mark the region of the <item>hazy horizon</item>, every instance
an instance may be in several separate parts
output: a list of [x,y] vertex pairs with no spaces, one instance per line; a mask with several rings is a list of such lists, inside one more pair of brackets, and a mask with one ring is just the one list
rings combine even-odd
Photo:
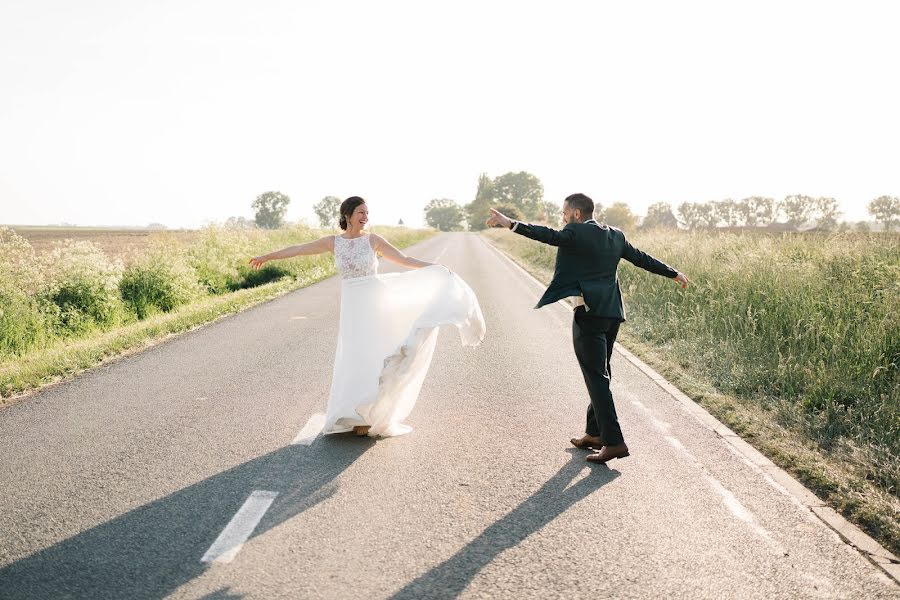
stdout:
[[432,198],[450,198],[464,205],[474,198],[479,174],[527,171],[542,179],[547,201],[559,202],[571,192],[585,192],[604,206],[623,200],[642,216],[653,202],[690,202],[797,194],[836,197],[847,221],[869,220],[865,204],[881,195],[900,196],[900,119],[893,33],[896,11],[890,2],[761,2],[737,6],[709,1],[616,3],[463,2],[439,6],[425,3],[183,1],[78,3],[13,0],[0,5],[0,165],[0,223],[42,225],[66,222],[78,225],[192,228],[237,215],[252,218],[251,203],[258,194],[275,189],[292,197],[286,219],[316,222],[311,206],[326,195],[367,197],[373,223],[422,225],[422,208]]
[[[196,229],[211,225],[225,225],[225,221],[230,217],[243,217],[251,221],[254,221],[252,213],[243,215],[234,215],[216,220],[209,219],[201,223],[187,226],[171,225],[157,221],[144,224],[112,223],[75,223],[65,222],[29,223],[0,223],[0,226],[19,227],[41,227],[117,229],[155,229],[161,226],[167,229]],[[307,208],[309,214],[304,214],[297,218],[286,218],[285,225],[289,226],[296,223],[303,222],[313,227],[319,227],[318,217],[313,214],[310,204]],[[856,223],[863,221],[876,225],[876,230],[880,227],[875,218],[867,214],[864,218],[851,220],[842,215],[838,222]],[[386,226],[397,225],[397,222],[384,222],[373,218],[370,223],[375,226]],[[411,223],[405,220],[403,224],[414,227],[425,226],[424,219],[420,222]],[[292,201],[290,213],[300,212]],[[647,215],[641,213],[634,213],[640,220]],[[673,211],[677,216],[677,206],[672,206]],[[607,207],[602,205],[601,209]]]

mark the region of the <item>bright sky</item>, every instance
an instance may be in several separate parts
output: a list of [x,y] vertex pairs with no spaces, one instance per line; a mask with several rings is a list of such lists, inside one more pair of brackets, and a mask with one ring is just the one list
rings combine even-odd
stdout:
[[253,216],[249,205],[258,193],[275,189],[292,197],[288,219],[313,218],[311,205],[327,195],[367,197],[373,222],[421,224],[423,205],[436,196],[471,202],[480,172],[530,171],[542,180],[549,201],[580,190],[603,204],[625,200],[641,215],[648,204],[801,193],[837,197],[850,221],[866,218],[865,203],[881,194],[900,195],[900,71],[895,2],[709,1],[468,2],[155,0],[0,0],[0,223],[197,226],[234,215]]

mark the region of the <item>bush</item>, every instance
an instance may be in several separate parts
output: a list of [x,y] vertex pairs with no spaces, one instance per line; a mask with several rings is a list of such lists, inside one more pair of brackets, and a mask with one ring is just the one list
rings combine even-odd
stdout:
[[49,334],[46,319],[37,302],[32,298],[16,290],[0,289],[0,359],[10,355],[17,356],[22,355],[31,350],[42,345],[47,339]]
[[161,240],[150,247],[148,251],[141,254],[125,271],[119,283],[119,293],[126,306],[135,314],[138,319],[143,319],[159,311],[168,312],[181,305],[189,302],[202,293],[202,288],[198,284],[195,272],[190,266],[184,252],[171,242]]
[[238,268],[251,257],[251,248],[249,239],[243,231],[236,229],[225,229],[215,226],[210,226],[203,229],[199,239],[188,251],[189,262],[195,271],[198,282],[213,294],[221,294],[241,288],[243,278]]
[[48,335],[45,318],[33,296],[42,284],[43,275],[35,258],[35,254],[30,244],[25,239],[7,227],[0,227],[0,289],[0,356],[21,355],[42,343]]
[[99,247],[91,242],[65,240],[57,243],[51,251],[41,259],[46,277],[43,288],[37,296],[43,310],[62,335],[81,333],[92,329],[112,326],[121,322],[124,314],[117,287],[123,268],[121,261],[109,259]]

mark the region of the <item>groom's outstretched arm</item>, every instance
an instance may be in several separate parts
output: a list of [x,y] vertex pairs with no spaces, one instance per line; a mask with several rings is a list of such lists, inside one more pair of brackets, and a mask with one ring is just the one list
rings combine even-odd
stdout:
[[650,255],[638,249],[632,245],[625,239],[622,257],[635,265],[652,273],[673,279],[684,288],[687,286],[688,280],[682,273]]
[[491,215],[487,222],[488,226],[493,226],[498,225],[506,227],[519,234],[534,240],[554,246],[565,246],[574,244],[575,240],[575,230],[568,225],[561,230],[557,230],[543,226],[530,224],[513,220],[493,209],[490,209]]

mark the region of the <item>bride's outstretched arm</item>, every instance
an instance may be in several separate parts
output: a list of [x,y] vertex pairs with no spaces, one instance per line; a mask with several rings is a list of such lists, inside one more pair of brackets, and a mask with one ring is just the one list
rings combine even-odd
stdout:
[[434,265],[435,263],[425,262],[406,255],[380,236],[371,233],[374,250],[390,261],[410,268],[420,268]]
[[296,256],[320,254],[334,249],[334,236],[327,236],[315,241],[293,246],[290,246],[271,253],[255,257],[250,260],[251,268],[258,269],[266,262],[273,260],[290,258]]

